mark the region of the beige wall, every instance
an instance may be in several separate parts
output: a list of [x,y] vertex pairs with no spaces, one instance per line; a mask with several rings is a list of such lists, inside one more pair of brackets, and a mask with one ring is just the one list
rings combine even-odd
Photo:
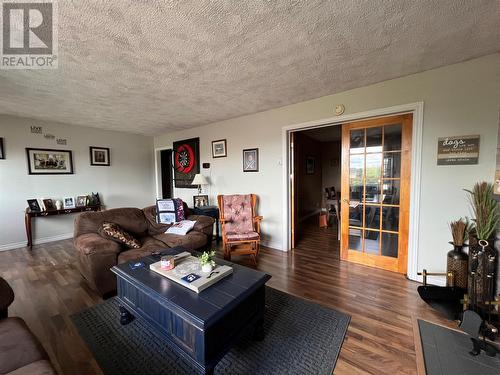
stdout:
[[[170,147],[173,141],[193,137],[201,137],[201,160],[212,164],[211,169],[202,172],[211,176],[212,182],[209,193],[213,197],[219,193],[240,193],[253,192],[259,195],[261,202],[260,214],[264,216],[262,227],[267,244],[282,249],[283,206],[282,161],[282,128],[288,125],[333,117],[335,104],[344,103],[347,115],[369,110],[422,101],[424,102],[424,114],[420,214],[418,267],[439,271],[445,269],[449,237],[447,222],[455,218],[469,214],[463,188],[471,187],[474,182],[480,180],[492,181],[495,167],[496,141],[500,101],[500,53],[481,58],[316,99],[264,112],[211,124],[205,126],[155,137],[155,147]],[[437,138],[444,135],[480,134],[481,138],[479,164],[470,166],[436,166]],[[260,173],[243,173],[241,166],[241,152],[243,148],[260,147]],[[228,158],[211,159],[211,140],[227,138]],[[175,195],[192,200],[193,190],[177,189]]]
[[[0,161],[0,250],[25,246],[26,240],[23,211],[27,205],[26,199],[42,197],[60,199],[65,196],[75,196],[98,191],[107,208],[127,206],[143,207],[154,203],[153,138],[119,132],[103,131],[98,129],[43,122],[22,118],[0,116],[0,135],[4,140],[6,159]],[[32,147],[73,150],[74,175],[28,175],[25,147]],[[61,215],[48,218],[38,218],[34,220],[34,238],[36,242],[44,242],[57,239],[72,237],[74,215]],[[111,167],[90,166],[89,155],[89,146],[109,147],[111,151]],[[67,139],[67,146],[58,146],[54,140],[46,140],[43,135],[31,134],[30,129],[31,125],[42,126],[45,133],[49,133]]]

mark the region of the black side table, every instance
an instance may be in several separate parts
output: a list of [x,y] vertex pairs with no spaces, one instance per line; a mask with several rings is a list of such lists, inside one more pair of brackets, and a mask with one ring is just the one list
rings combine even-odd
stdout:
[[195,207],[192,212],[196,215],[203,215],[211,217],[215,219],[216,235],[216,240],[217,244],[220,240],[219,229],[219,208],[216,206],[205,206],[201,207]]

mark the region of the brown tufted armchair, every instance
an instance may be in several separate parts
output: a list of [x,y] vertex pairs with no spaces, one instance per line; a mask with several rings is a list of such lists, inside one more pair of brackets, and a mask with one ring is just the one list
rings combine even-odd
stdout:
[[232,254],[237,255],[251,255],[255,264],[257,264],[257,258],[260,246],[260,223],[263,218],[256,215],[256,206],[257,198],[255,194],[248,194],[246,195],[219,195],[218,200],[220,215],[220,219],[222,226],[222,233],[224,253],[224,258],[230,260]]

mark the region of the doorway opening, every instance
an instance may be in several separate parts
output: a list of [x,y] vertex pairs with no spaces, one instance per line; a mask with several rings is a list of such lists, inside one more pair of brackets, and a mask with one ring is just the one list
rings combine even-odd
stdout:
[[293,215],[293,248],[306,251],[308,248],[321,246],[326,252],[335,257],[339,257],[340,234],[339,229],[340,211],[341,173],[342,125],[332,125],[319,128],[296,131],[291,134],[293,141]]
[[413,114],[402,114],[336,124],[319,128],[300,130],[290,132],[290,164],[291,242],[292,248],[299,249],[318,246],[333,254],[340,254],[340,259],[405,274],[407,273],[410,220],[410,200],[412,179],[412,140]]
[[172,149],[160,150],[160,161],[161,181],[162,195],[161,193],[162,199],[173,198],[173,162],[172,164],[173,156],[172,158],[173,153]]

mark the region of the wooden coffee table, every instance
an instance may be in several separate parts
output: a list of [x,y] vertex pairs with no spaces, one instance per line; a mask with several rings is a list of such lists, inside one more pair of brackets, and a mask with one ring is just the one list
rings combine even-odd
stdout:
[[[138,261],[128,262],[115,266],[111,269],[117,276],[118,299],[120,304],[122,323],[126,324],[136,316],[144,319],[171,344],[173,350],[200,370],[208,374],[212,373],[216,365],[241,335],[249,331],[257,339],[263,339],[263,327],[265,296],[265,283],[272,277],[268,274],[218,259],[217,263],[230,265],[233,269],[233,274],[227,277],[198,294],[150,270],[148,265],[158,261],[159,257],[149,256],[138,260],[145,263],[145,267],[132,270],[130,264]],[[187,250],[181,246],[163,252],[173,255]]]

